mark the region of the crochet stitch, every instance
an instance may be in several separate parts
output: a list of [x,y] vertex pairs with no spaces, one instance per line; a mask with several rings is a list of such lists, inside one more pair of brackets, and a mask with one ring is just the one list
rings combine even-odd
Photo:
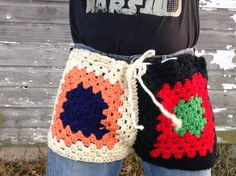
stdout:
[[[178,56],[173,59],[170,58],[164,61],[158,60],[149,60],[149,62],[144,62],[145,58],[150,58],[156,54],[153,50],[147,51],[132,63],[119,60],[83,49],[73,49],[66,64],[56,96],[50,128],[48,134],[48,147],[58,154],[71,159],[89,162],[109,162],[122,159],[130,153],[133,146],[138,155],[143,159],[154,164],[171,168],[190,170],[198,170],[212,167],[216,159],[216,138],[213,113],[211,107],[208,95],[207,87],[207,80],[206,63],[203,57],[198,57],[188,54]],[[138,132],[138,129],[143,130]]]
[[204,127],[207,121],[205,118],[202,118],[203,113],[204,115],[205,109],[201,107],[202,100],[203,99],[199,97],[195,97],[191,96],[189,101],[187,102],[185,102],[182,98],[179,103],[173,110],[176,112],[177,116],[183,120],[183,127],[179,130],[173,130],[176,132],[182,137],[186,134],[187,130],[192,134],[194,134],[199,138],[201,133],[204,129]]
[[[135,140],[138,127],[138,101],[136,83],[136,79],[133,75],[136,71],[136,63],[144,69],[146,64],[139,63],[140,61],[135,62],[135,64],[131,65],[124,61],[115,60],[115,59],[82,49],[73,49],[71,52],[61,79],[56,98],[50,127],[48,135],[48,146],[55,152],[65,157],[77,160],[92,162],[109,162],[121,159],[128,155],[131,152],[132,146]],[[143,60],[153,53],[146,53],[139,59]],[[141,76],[145,73],[141,70],[136,76]],[[127,79],[127,74],[132,76]]]
[[152,92],[165,108],[170,112],[174,112],[178,118],[182,120],[182,128],[177,130],[173,128],[172,122],[167,118],[155,107],[141,87],[138,84],[139,108],[139,117],[140,123],[144,125],[144,130],[138,132],[137,139],[134,144],[134,148],[138,155],[144,160],[157,165],[173,169],[194,170],[198,170],[211,168],[214,164],[217,158],[216,145],[216,138],[213,113],[208,95],[207,86],[207,79],[206,62],[204,58],[191,55],[180,55],[177,60],[170,60],[163,63],[156,62],[148,67],[147,72],[143,77],[144,83],[149,87]]

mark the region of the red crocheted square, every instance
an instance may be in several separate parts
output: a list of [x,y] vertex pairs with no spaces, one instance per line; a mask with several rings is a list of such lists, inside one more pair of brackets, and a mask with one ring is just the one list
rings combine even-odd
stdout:
[[200,156],[205,156],[208,151],[212,153],[213,152],[214,138],[214,131],[213,114],[210,103],[208,97],[208,92],[206,88],[207,84],[207,80],[206,80],[199,71],[193,75],[191,79],[186,79],[185,83],[181,83],[180,81],[176,82],[173,88],[171,89],[169,84],[167,83],[164,84],[162,89],[156,93],[156,96],[162,99],[161,103],[167,110],[171,111],[176,114],[177,118],[182,119],[182,128],[179,130],[175,130],[173,125],[171,121],[162,114],[157,117],[157,121],[159,122],[156,126],[156,130],[161,134],[156,137],[156,141],[154,145],[154,149],[150,150],[150,155],[155,158],[161,155],[165,159],[169,159],[173,155],[177,159],[181,159],[185,153],[188,158],[192,158],[196,156],[196,153],[199,152]]

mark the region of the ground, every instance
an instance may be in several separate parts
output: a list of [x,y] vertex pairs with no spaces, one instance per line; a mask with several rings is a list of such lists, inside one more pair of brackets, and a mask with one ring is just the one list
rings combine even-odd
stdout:
[[[47,156],[45,155],[41,155],[43,156],[36,161],[28,162],[24,161],[12,162],[6,162],[0,161],[0,175],[3,176],[43,176],[45,175]],[[219,146],[219,150],[220,156],[217,163],[213,169],[212,176],[235,176],[236,174],[236,161],[231,158],[232,154],[232,145],[226,144],[220,144]],[[124,165],[121,171],[120,176],[143,176],[143,172],[141,167],[139,158],[134,153],[129,156],[125,159]]]

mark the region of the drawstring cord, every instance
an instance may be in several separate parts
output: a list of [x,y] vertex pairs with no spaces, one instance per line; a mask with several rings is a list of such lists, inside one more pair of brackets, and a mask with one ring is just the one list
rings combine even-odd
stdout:
[[[140,84],[144,90],[151,98],[153,102],[167,118],[171,119],[172,122],[177,130],[181,128],[182,126],[182,120],[177,118],[175,114],[172,114],[166,110],[163,106],[163,105],[158,102],[153,94],[145,85],[141,77],[146,73],[147,69],[147,65],[151,65],[151,63],[145,62],[143,61],[147,58],[149,58],[155,56],[155,50],[149,50],[147,51],[131,64],[128,67],[127,71],[128,85],[129,93],[128,100],[131,102],[133,97],[132,86],[132,77],[133,77],[138,80]],[[135,120],[136,116],[133,105],[133,103],[131,103],[131,113],[131,117],[133,121],[134,128],[141,130],[145,129],[143,125],[137,125]]]

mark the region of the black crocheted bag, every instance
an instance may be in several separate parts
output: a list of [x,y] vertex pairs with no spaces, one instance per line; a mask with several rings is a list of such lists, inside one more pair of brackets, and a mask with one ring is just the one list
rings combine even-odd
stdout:
[[148,65],[146,74],[142,76],[142,78],[145,84],[155,96],[156,99],[163,105],[165,109],[174,114],[180,119],[182,120],[182,128],[176,130],[175,127],[170,119],[166,118],[154,104],[148,95],[138,83],[139,111],[139,124],[144,125],[144,130],[138,132],[138,135],[135,143],[133,147],[138,155],[144,160],[153,164],[173,169],[192,170],[199,170],[211,168],[214,164],[217,158],[216,141],[214,118],[211,105],[208,94],[207,85],[208,78],[207,73],[207,66],[205,58],[196,56],[189,54],[179,55],[177,60],[169,60],[163,63],[159,60],[151,60],[152,65]]

